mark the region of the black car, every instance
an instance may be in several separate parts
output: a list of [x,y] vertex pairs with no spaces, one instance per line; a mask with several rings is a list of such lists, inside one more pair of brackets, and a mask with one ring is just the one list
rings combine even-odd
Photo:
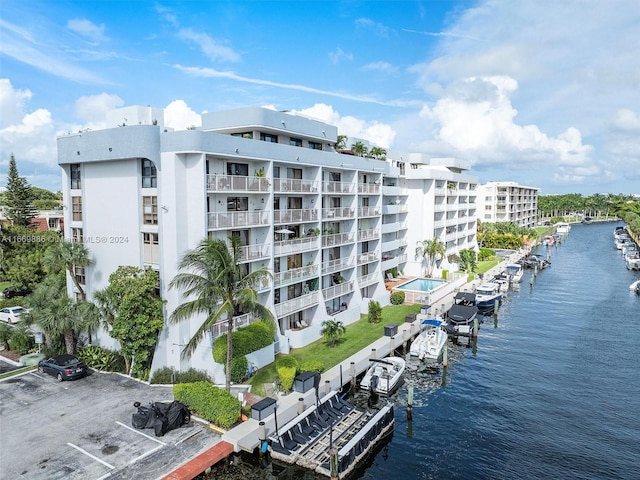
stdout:
[[58,381],[71,380],[86,376],[88,372],[88,368],[86,364],[73,355],[67,354],[63,354],[40,361],[38,365],[38,370],[43,373],[47,373],[56,377]]
[[16,297],[22,297],[30,294],[33,291],[27,287],[22,288],[8,287],[3,290],[2,293],[5,299],[10,299]]

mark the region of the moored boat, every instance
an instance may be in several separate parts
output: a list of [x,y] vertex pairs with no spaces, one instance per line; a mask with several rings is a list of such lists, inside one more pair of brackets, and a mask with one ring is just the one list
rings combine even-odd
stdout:
[[360,388],[380,395],[389,395],[398,387],[403,376],[406,364],[404,359],[400,357],[392,357],[381,359],[370,359],[371,364],[360,383]]
[[448,336],[445,330],[442,329],[442,321],[427,319],[421,323],[427,327],[412,343],[410,349],[410,354],[417,357],[421,360],[425,359],[430,360],[439,361],[443,348],[446,343]]
[[508,275],[510,282],[517,283],[521,282],[524,272],[522,266],[518,264],[510,264],[506,266],[506,271]]
[[473,322],[477,318],[478,310],[477,306],[467,305],[455,304],[445,313],[445,322],[444,326],[448,334],[455,337],[458,336],[470,336]]
[[479,285],[476,290],[476,305],[478,309],[486,309],[494,307],[496,301],[500,301],[502,298],[502,294],[500,288],[500,284],[495,282],[490,282]]

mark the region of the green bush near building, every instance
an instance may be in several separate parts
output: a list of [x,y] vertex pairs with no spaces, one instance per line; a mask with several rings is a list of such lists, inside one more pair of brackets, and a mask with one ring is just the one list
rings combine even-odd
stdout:
[[401,291],[394,291],[391,295],[390,297],[390,301],[392,305],[400,305],[404,303],[405,299],[405,293]]
[[177,384],[173,387],[174,399],[183,403],[193,412],[200,417],[217,425],[223,428],[228,428],[235,424],[239,418],[241,413],[241,405],[238,399],[230,393],[223,389],[218,388],[209,382],[196,382],[192,383]]
[[151,384],[162,384],[166,385],[174,383],[174,384],[203,382],[211,382],[209,375],[204,371],[191,368],[183,372],[180,372],[174,368],[167,366],[155,371],[150,381]]

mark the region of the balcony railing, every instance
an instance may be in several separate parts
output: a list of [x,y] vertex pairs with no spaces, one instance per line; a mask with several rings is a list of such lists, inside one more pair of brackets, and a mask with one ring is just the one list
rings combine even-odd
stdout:
[[285,224],[305,222],[313,222],[318,221],[318,209],[304,208],[306,209],[277,210],[274,211],[274,224]]
[[358,231],[358,241],[365,241],[377,239],[380,237],[380,231],[377,229],[368,229],[366,230],[362,230]]
[[345,218],[355,218],[355,209],[348,207],[337,207],[335,208],[322,208],[322,216],[323,220],[331,220]]
[[329,274],[344,270],[346,269],[353,268],[355,258],[352,256],[349,257],[341,258],[329,261],[322,264],[322,274]]
[[398,229],[403,230],[409,229],[408,228],[408,223],[407,221],[403,221],[398,223]]
[[358,193],[365,194],[379,194],[380,192],[380,186],[379,184],[371,183],[359,183],[358,186]]
[[[252,313],[248,313],[239,316],[233,317],[233,331],[237,330],[237,329],[248,325],[259,319]],[[227,333],[228,329],[228,322],[225,318],[225,320],[215,323],[211,328],[211,332],[213,339],[217,338],[222,335]]]
[[406,263],[408,259],[408,255],[406,254],[402,254],[397,256],[399,263]]
[[409,208],[408,204],[402,204],[398,205],[398,210],[400,213],[404,213],[408,212]]
[[380,215],[380,207],[375,207],[365,206],[367,207],[362,207],[358,208],[358,215],[360,218],[365,217],[375,217]]
[[318,190],[319,182],[314,180],[296,179],[290,179],[276,178],[274,181],[274,191],[277,192],[311,193],[316,193]]
[[435,188],[434,190],[434,194],[437,196],[445,196],[446,194],[446,189],[444,188]]
[[312,236],[297,239],[287,240],[274,243],[274,252],[276,256],[286,255],[290,254],[299,253],[312,250],[318,250],[318,236]]
[[254,192],[269,192],[270,184],[269,180],[263,177],[254,177],[231,175],[225,175],[209,174],[206,176],[207,188],[208,191],[231,191]]
[[270,224],[269,211],[265,210],[259,210],[257,211],[232,211],[213,213],[208,213],[208,219],[209,229],[217,229],[239,227],[246,227],[266,225]]
[[319,292],[315,291],[275,305],[276,316],[280,318],[316,305],[319,303]]
[[319,276],[319,265],[315,264],[278,273],[274,274],[274,285],[277,287],[294,283],[298,283]]
[[369,252],[361,254],[358,255],[358,265],[360,265],[376,261],[379,259],[379,255],[377,251],[373,251],[375,252]]
[[372,273],[359,277],[358,280],[359,285],[361,288],[375,283],[381,280],[381,276],[380,273],[376,272]]
[[242,246],[239,251],[239,257],[240,261],[252,261],[263,258],[270,257],[271,255],[271,244],[267,242],[266,244]]
[[322,247],[332,247],[354,242],[354,233],[339,233],[337,234],[323,235],[322,240]]
[[322,290],[323,296],[325,301],[331,299],[336,298],[354,291],[354,281],[348,281],[340,284],[329,287]]
[[334,182],[328,181],[330,182],[323,182],[323,193],[339,193],[350,194],[354,193],[355,188],[355,184],[350,182]]

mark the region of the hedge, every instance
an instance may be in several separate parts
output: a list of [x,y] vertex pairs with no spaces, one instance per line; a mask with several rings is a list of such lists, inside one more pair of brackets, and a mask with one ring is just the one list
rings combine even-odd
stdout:
[[174,385],[173,390],[174,398],[179,401],[185,404],[189,409],[200,417],[224,428],[228,428],[235,424],[240,416],[241,410],[240,401],[234,396],[225,390],[219,388],[208,382],[197,382]]
[[290,391],[293,387],[294,382],[298,367],[298,362],[293,356],[282,356],[276,360],[276,367],[282,388],[286,392]]
[[391,304],[396,305],[401,305],[405,300],[405,293],[401,291],[396,291],[391,294],[390,299]]
[[186,371],[182,372],[177,371],[175,368],[166,366],[155,371],[150,381],[151,384],[166,384],[193,383],[203,381],[211,382],[211,380],[207,372],[191,368]]
[[125,372],[125,365],[124,358],[118,352],[107,349],[97,345],[89,345],[75,353],[77,357],[86,363],[90,367],[100,371],[121,372]]
[[[232,333],[233,356],[242,356],[266,347],[272,344],[274,337],[268,324],[262,321],[257,321],[247,326],[243,327]],[[213,358],[216,363],[226,364],[227,348],[227,333],[216,338],[213,349]]]

